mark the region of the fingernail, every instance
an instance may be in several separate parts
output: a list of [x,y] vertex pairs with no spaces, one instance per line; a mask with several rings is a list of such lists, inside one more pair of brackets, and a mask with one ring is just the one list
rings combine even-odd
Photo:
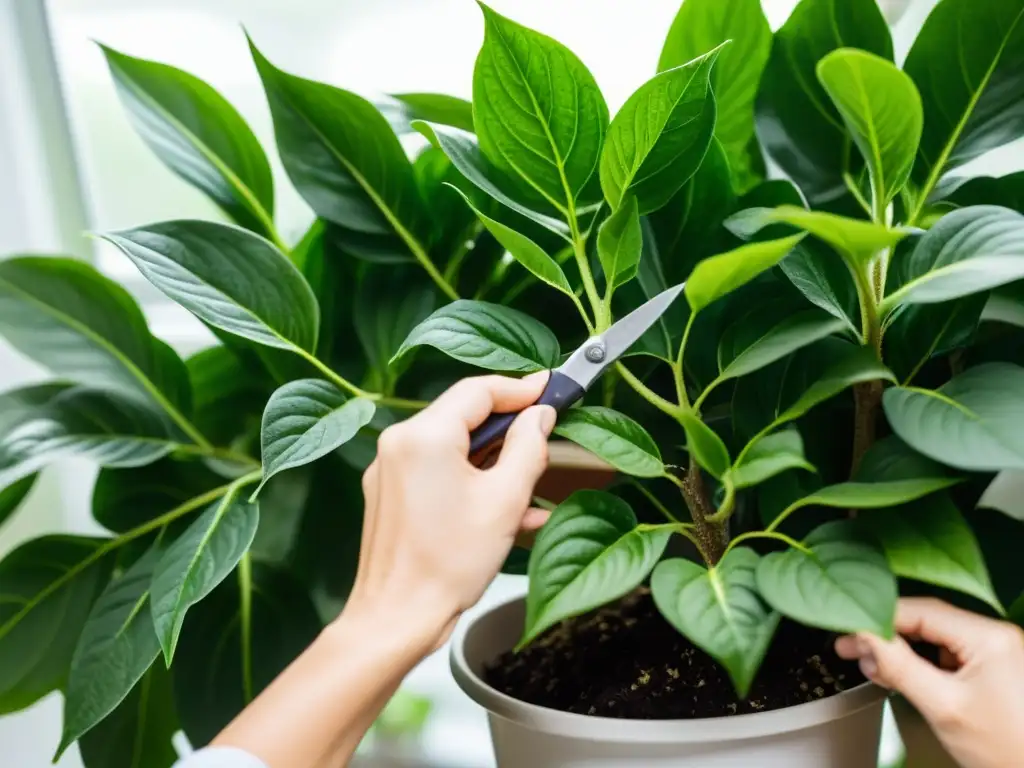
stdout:
[[546,437],[550,435],[555,424],[557,415],[555,409],[549,406],[540,406],[541,412],[539,419],[541,432]]
[[870,680],[874,680],[878,672],[877,662],[871,653],[860,658],[859,663],[860,670],[864,676]]

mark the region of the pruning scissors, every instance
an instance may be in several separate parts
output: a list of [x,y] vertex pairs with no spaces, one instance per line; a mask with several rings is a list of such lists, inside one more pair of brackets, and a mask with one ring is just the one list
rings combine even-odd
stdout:
[[[562,365],[552,371],[544,391],[534,405],[549,405],[560,413],[580,400],[598,378],[640,339],[645,333],[667,310],[684,289],[683,283],[660,293],[614,324],[603,333],[590,338],[574,351]],[[505,435],[518,413],[491,414],[471,435],[470,454],[479,465]]]

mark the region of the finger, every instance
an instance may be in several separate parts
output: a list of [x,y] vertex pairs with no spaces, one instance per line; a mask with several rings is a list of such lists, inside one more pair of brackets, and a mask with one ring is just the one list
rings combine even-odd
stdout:
[[556,412],[549,406],[534,406],[522,412],[510,427],[497,462],[486,474],[498,494],[515,493],[516,506],[526,507],[529,503],[534,488],[548,465],[548,454],[547,441],[555,422]]
[[962,610],[940,600],[932,598],[904,598],[899,601],[895,621],[895,629],[902,635],[918,637],[927,642],[947,649],[959,657],[967,648],[981,644],[998,622],[968,611]]
[[519,533],[515,536],[515,545],[521,548],[528,549],[532,549],[539,529],[545,524],[552,513],[548,510],[537,508],[529,508],[521,521]]
[[426,418],[457,422],[465,425],[467,429],[475,429],[492,413],[511,413],[527,408],[540,398],[549,377],[549,372],[542,371],[520,379],[493,375],[474,377],[461,380],[436,399],[421,415]]

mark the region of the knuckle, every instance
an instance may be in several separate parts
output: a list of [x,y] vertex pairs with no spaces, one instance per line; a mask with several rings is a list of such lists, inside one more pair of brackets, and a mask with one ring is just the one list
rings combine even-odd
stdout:
[[384,456],[393,456],[402,455],[407,449],[409,442],[409,436],[410,430],[408,426],[403,424],[388,427],[381,433],[378,439],[378,453]]
[[1002,655],[1018,652],[1024,643],[1024,635],[1019,628],[1006,622],[999,622],[997,626],[993,629],[991,640],[993,649],[998,653]]

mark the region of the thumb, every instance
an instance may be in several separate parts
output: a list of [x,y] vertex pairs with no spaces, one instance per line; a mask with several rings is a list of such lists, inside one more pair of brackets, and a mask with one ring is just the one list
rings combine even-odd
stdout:
[[516,419],[508,430],[497,463],[487,472],[492,482],[497,484],[501,494],[515,493],[517,505],[528,506],[535,485],[548,466],[547,441],[556,421],[556,412],[549,406],[534,406],[523,411]]

